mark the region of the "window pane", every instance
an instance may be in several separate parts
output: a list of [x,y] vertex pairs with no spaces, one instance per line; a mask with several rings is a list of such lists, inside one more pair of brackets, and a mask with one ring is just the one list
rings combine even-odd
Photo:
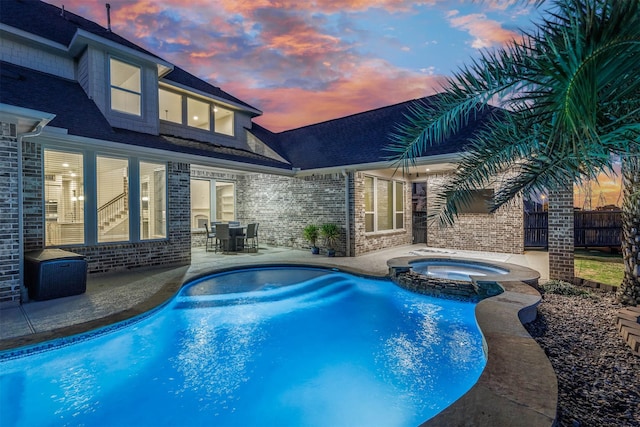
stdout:
[[364,182],[364,192],[365,212],[374,212],[374,199],[373,195],[374,189],[374,179],[371,177],[365,177]]
[[182,124],[182,96],[172,92],[161,89],[159,89],[159,119]]
[[120,90],[116,88],[111,88],[111,105],[112,109],[118,111],[134,115],[140,115],[141,108],[140,103],[140,95],[134,94]]
[[215,120],[214,127],[215,132],[227,135],[233,136],[234,132],[234,116],[233,111],[218,106],[214,106],[214,116]]
[[397,213],[396,214],[396,224],[395,228],[397,229],[401,229],[404,228],[403,217],[404,219],[404,214],[399,212]]
[[130,114],[141,115],[141,68],[110,58],[110,63],[111,109]]
[[128,160],[104,157],[97,157],[96,161],[97,197],[98,242],[129,241],[129,221]]
[[404,198],[403,183],[401,182],[396,182],[395,185],[395,200],[396,198],[395,206],[395,210],[398,211],[403,211],[404,209]]
[[232,183],[220,182],[216,182],[216,220],[221,221],[233,221],[235,218],[235,185]]
[[84,244],[84,213],[85,212],[83,170],[83,158],[82,154],[44,150],[45,197],[45,238],[46,246],[53,246],[71,244]]
[[191,217],[192,215],[191,225],[192,229],[204,229],[204,224],[212,222],[211,215],[210,180],[200,180],[192,179],[190,184],[191,204]]
[[166,166],[163,164],[159,164],[140,162],[140,195],[141,199],[140,208],[140,240],[166,238]]
[[365,216],[365,232],[373,232],[374,230],[374,214],[372,213],[366,213]]
[[192,98],[188,98],[187,103],[188,125],[197,128],[206,130],[210,130],[210,109],[209,104],[204,102],[196,100]]
[[376,198],[377,230],[388,230],[393,228],[393,206],[391,198],[393,194],[393,182],[387,180],[379,179],[377,181]]

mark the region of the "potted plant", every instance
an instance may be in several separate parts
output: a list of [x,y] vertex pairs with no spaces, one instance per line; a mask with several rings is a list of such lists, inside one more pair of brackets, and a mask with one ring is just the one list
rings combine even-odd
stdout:
[[313,224],[308,224],[303,230],[303,235],[304,239],[310,242],[311,246],[311,250],[312,254],[318,254],[320,249],[316,246],[316,242],[319,236],[319,227]]
[[331,257],[335,256],[335,250],[334,246],[338,239],[340,234],[340,229],[336,224],[330,223],[324,223],[320,228],[320,233],[326,241],[328,251],[327,255]]

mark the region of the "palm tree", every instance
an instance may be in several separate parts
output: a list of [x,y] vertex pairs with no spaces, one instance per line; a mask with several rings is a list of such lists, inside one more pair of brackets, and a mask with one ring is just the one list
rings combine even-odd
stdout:
[[502,114],[494,112],[488,115],[484,125],[471,140],[453,177],[436,198],[436,209],[430,218],[448,226],[455,221],[460,206],[469,203],[472,190],[486,188],[498,174],[506,176],[495,193],[492,209],[496,209],[520,194],[527,195],[538,194],[597,177],[601,173],[613,173],[612,154],[622,157],[624,174],[623,237],[623,254],[625,261],[625,276],[619,295],[622,302],[640,304],[640,72],[640,3],[636,0],[554,0],[536,28],[505,48],[486,52],[450,77],[443,92],[430,104],[416,104],[409,116],[408,124],[399,127],[388,147],[399,164],[406,168],[421,156],[427,146],[441,143],[468,123],[473,116],[487,110],[490,103],[502,107]]

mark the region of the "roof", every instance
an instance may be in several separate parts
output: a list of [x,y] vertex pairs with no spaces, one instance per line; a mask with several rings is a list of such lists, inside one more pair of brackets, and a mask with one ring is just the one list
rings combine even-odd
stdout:
[[[67,10],[63,12],[61,8],[38,0],[1,0],[0,15],[0,22],[4,24],[41,37],[69,47],[78,30],[83,30],[141,53],[156,58],[160,61],[167,62],[158,56],[152,53],[94,22],[86,19]],[[253,110],[260,115],[259,110],[218,88],[190,74],[182,69],[176,67],[164,78],[196,89],[209,95],[235,103],[240,106]]]
[[86,94],[78,82],[0,61],[0,99],[3,103],[51,113],[57,115],[47,126],[63,128],[69,130],[67,134],[136,146],[182,153],[276,168],[291,170],[289,165],[249,151],[220,145],[167,135],[154,135],[120,129],[111,127],[96,105]]
[[[251,132],[297,168],[304,170],[308,169],[325,168],[375,163],[388,160],[392,153],[386,149],[390,142],[389,136],[396,131],[399,125],[407,122],[411,107],[418,103],[431,103],[435,96],[409,101],[303,127],[278,133],[273,133],[262,127],[255,125]],[[462,152],[479,123],[487,115],[479,114],[474,121],[444,143],[430,146],[427,152],[423,153],[423,157]]]
[[[61,8],[38,0],[2,0],[0,10],[0,22],[6,25],[11,26],[66,46],[70,45],[76,32],[80,29],[148,55],[160,58],[144,49],[94,22],[66,10],[63,13]],[[105,21],[106,19],[106,8],[105,10]]]

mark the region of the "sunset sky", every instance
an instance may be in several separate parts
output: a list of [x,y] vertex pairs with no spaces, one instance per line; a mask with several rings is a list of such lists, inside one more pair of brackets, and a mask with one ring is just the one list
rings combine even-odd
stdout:
[[[448,75],[475,56],[480,49],[497,47],[519,36],[521,28],[530,29],[539,12],[521,0],[464,1],[460,0],[355,0],[345,1],[323,0],[172,0],[150,1],[109,0],[111,7],[111,25],[114,32],[221,88],[264,112],[257,122],[273,131],[282,131],[435,93]],[[53,4],[107,26],[105,1],[69,0],[53,0]]]

